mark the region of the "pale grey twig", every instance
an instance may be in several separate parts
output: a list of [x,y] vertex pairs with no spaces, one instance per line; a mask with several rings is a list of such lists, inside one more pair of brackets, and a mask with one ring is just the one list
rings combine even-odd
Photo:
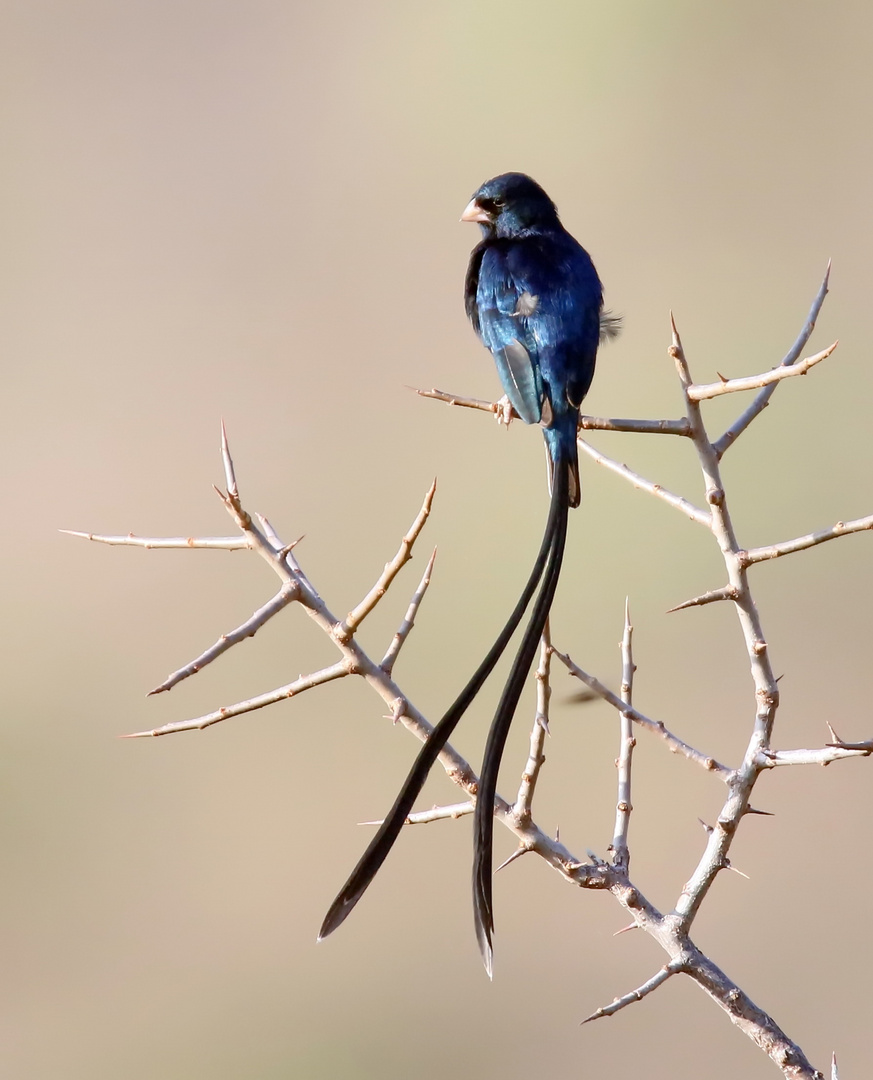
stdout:
[[728,863],[728,851],[758,775],[758,754],[768,748],[779,698],[778,685],[770,663],[767,646],[757,609],[749,588],[746,568],[739,556],[740,548],[734,530],[720,473],[719,458],[707,435],[699,403],[688,394],[693,383],[677,329],[671,313],[672,343],[668,351],[674,360],[686,403],[686,413],[692,428],[692,438],[699,460],[705,486],[706,500],[711,509],[712,529],[724,559],[729,586],[736,590],[734,602],[743,634],[756,691],[757,713],[753,732],[741,766],[729,778],[727,799],[708,839],[704,853],[691,877],[683,888],[674,908],[682,930],[688,931],[715,877]]
[[568,669],[572,675],[584,682],[587,686],[621,713],[626,714],[634,722],[664,740],[672,752],[685,757],[726,782],[730,782],[733,775],[733,771],[713,758],[700,752],[671,733],[661,721],[655,721],[641,713],[636,708],[628,708],[627,704],[596,678],[583,670],[571,660],[569,656],[553,648],[554,653]]
[[399,652],[414,626],[415,619],[418,609],[430,583],[436,555],[436,548],[434,548],[421,580],[411,600],[404,619],[394,636],[390,645],[380,665],[385,672],[390,675]]
[[848,742],[841,740],[837,742],[825,745],[843,749],[854,750],[873,751],[873,739],[854,742]]
[[149,697],[169,690],[186,678],[195,674],[240,641],[253,636],[270,618],[296,599],[299,593],[299,586],[296,581],[284,582],[279,592],[242,624],[234,630],[222,636],[209,648],[192,661],[174,672],[162,683],[149,692]]
[[[413,813],[409,814],[405,820],[404,824],[408,825],[425,824],[441,820],[456,819],[474,812],[475,804],[472,800],[459,803],[441,806],[435,806],[428,810]],[[380,826],[384,824],[382,820],[359,822],[363,826]]]
[[[773,383],[761,390],[752,403],[740,416],[712,445],[718,460],[725,452],[768,405],[779,383]],[[792,366],[799,358],[814,329],[819,314],[827,294],[831,264],[829,259],[824,277],[808,314],[806,321],[793,345],[781,362],[782,367]]]
[[425,496],[421,509],[408,531],[401,540],[400,546],[393,559],[386,563],[382,573],[373,587],[354,609],[347,615],[341,628],[337,630],[337,640],[341,643],[347,642],[366,617],[378,604],[403,566],[412,558],[412,549],[425,524],[430,513],[436,488],[436,478]]
[[211,537],[142,537],[131,533],[124,535],[108,535],[63,529],[59,531],[65,534],[110,546],[122,546],[139,547],[147,549],[206,549],[229,550],[245,550],[250,546],[244,536]]
[[234,704],[196,718],[166,724],[158,728],[132,733],[120,737],[129,739],[159,736],[192,730],[202,730],[224,720],[249,713],[292,697],[307,690],[353,673],[349,662],[346,658],[317,672],[299,678],[293,682],[266,693]]
[[594,461],[627,480],[636,488],[657,496],[693,520],[709,528],[710,524],[710,514],[698,508],[682,497],[674,494],[661,486],[646,479],[632,470],[626,465],[604,455],[584,439],[578,438],[577,445]]
[[539,663],[535,674],[537,691],[536,711],[531,731],[528,758],[523,771],[513,811],[519,821],[530,817],[532,810],[532,803],[539,774],[545,761],[544,748],[545,739],[549,731],[549,704],[551,695],[550,678],[551,651],[550,628],[548,619],[545,624],[541,640]]
[[[580,428],[584,429],[649,434],[665,434],[689,437],[690,431],[686,419],[670,420],[629,419],[580,416]],[[518,419],[518,415],[505,398],[496,402],[460,396],[433,388],[429,390],[412,388],[420,396],[455,406],[488,412],[507,423],[513,419]]]
[[256,512],[255,516],[261,524],[265,537],[276,555],[293,574],[296,579],[304,583],[311,592],[316,592],[306,577],[293,553],[294,550],[305,536],[298,537],[295,541],[285,544],[276,532],[269,520],[263,515]]
[[673,975],[681,970],[681,963],[671,962],[661,968],[657,973],[638,988],[621,997],[616,999],[609,1005],[599,1008],[580,1023],[585,1024],[597,1019],[613,1015],[627,1006],[640,1001]]
[[839,537],[862,531],[873,530],[873,515],[846,522],[839,522],[829,529],[824,529],[778,544],[755,548],[739,552],[740,559],[747,566],[810,548]]
[[781,766],[814,764],[825,766],[835,761],[868,756],[873,752],[873,745],[858,744],[850,746],[842,745],[829,745],[819,749],[774,750],[770,749],[762,750],[757,761],[761,768],[772,768]]
[[690,437],[690,430],[686,418],[676,419],[658,419],[652,420],[640,419],[606,418],[581,415],[579,425],[580,430],[596,430],[648,434],[663,434]]
[[[505,411],[505,407],[502,403],[460,396],[434,388],[429,390],[411,387],[418,396],[430,399],[440,401],[449,405],[489,412],[496,415]],[[509,409],[511,419],[517,419],[518,415],[514,410]]]
[[[633,720],[626,710],[619,713],[620,731],[619,754],[617,762],[618,789],[613,840],[611,844],[613,864],[617,869],[628,872],[630,859],[628,841],[629,826],[632,809],[631,777],[633,752],[636,742],[633,731]],[[636,667],[633,660],[632,644],[633,630],[629,615],[629,604],[626,597],[622,640],[620,644],[622,663],[621,701],[632,708],[633,682]]]
[[789,366],[779,366],[767,372],[743,378],[725,379],[715,383],[690,385],[687,389],[688,398],[693,401],[700,401],[735,392],[741,392],[768,386],[790,377],[805,375],[809,370],[832,354],[838,346],[837,340],[821,352]]
[[734,586],[729,585],[705,593],[688,600],[667,610],[667,613],[672,613],[690,608],[696,606],[702,606],[711,603],[726,600],[735,600],[739,594]]

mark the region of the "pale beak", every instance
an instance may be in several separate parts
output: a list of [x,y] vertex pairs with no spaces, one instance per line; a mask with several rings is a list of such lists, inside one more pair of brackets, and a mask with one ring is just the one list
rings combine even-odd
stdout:
[[473,222],[485,224],[489,224],[491,219],[474,198],[470,202],[465,209],[460,219],[463,222]]

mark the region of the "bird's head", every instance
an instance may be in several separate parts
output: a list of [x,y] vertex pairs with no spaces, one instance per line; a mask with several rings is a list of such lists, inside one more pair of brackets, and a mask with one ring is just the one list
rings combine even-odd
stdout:
[[511,237],[542,229],[556,226],[559,221],[556,207],[544,190],[530,177],[521,173],[506,173],[485,182],[476,192],[462,215],[461,220],[479,223],[485,236]]

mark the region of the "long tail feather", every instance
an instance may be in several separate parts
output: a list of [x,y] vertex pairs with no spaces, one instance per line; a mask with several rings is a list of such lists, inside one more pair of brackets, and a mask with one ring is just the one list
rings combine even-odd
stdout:
[[511,723],[550,610],[560,573],[566,538],[569,498],[571,494],[571,467],[564,453],[559,453],[555,462],[551,507],[544,542],[548,543],[549,553],[541,588],[490,728],[486,744],[474,816],[473,898],[476,935],[487,973],[491,978],[493,953],[492,854],[494,804],[499,767]]
[[[500,658],[521,620],[540,581],[554,545],[554,535],[562,509],[553,494],[549,516],[538,556],[518,603],[497,639],[476,671],[453,704],[438,723],[422,746],[393,806],[348,879],[328,910],[318,936],[320,941],[334,931],[349,915],[373,879],[393,846],[434,763],[460,720]],[[566,504],[563,510],[565,532],[566,526]]]

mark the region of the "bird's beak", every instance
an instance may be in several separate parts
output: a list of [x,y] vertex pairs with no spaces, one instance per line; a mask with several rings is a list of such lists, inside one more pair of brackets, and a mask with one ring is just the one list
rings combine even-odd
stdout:
[[474,198],[470,202],[465,209],[460,219],[463,222],[474,222],[478,223],[489,224],[491,219]]

